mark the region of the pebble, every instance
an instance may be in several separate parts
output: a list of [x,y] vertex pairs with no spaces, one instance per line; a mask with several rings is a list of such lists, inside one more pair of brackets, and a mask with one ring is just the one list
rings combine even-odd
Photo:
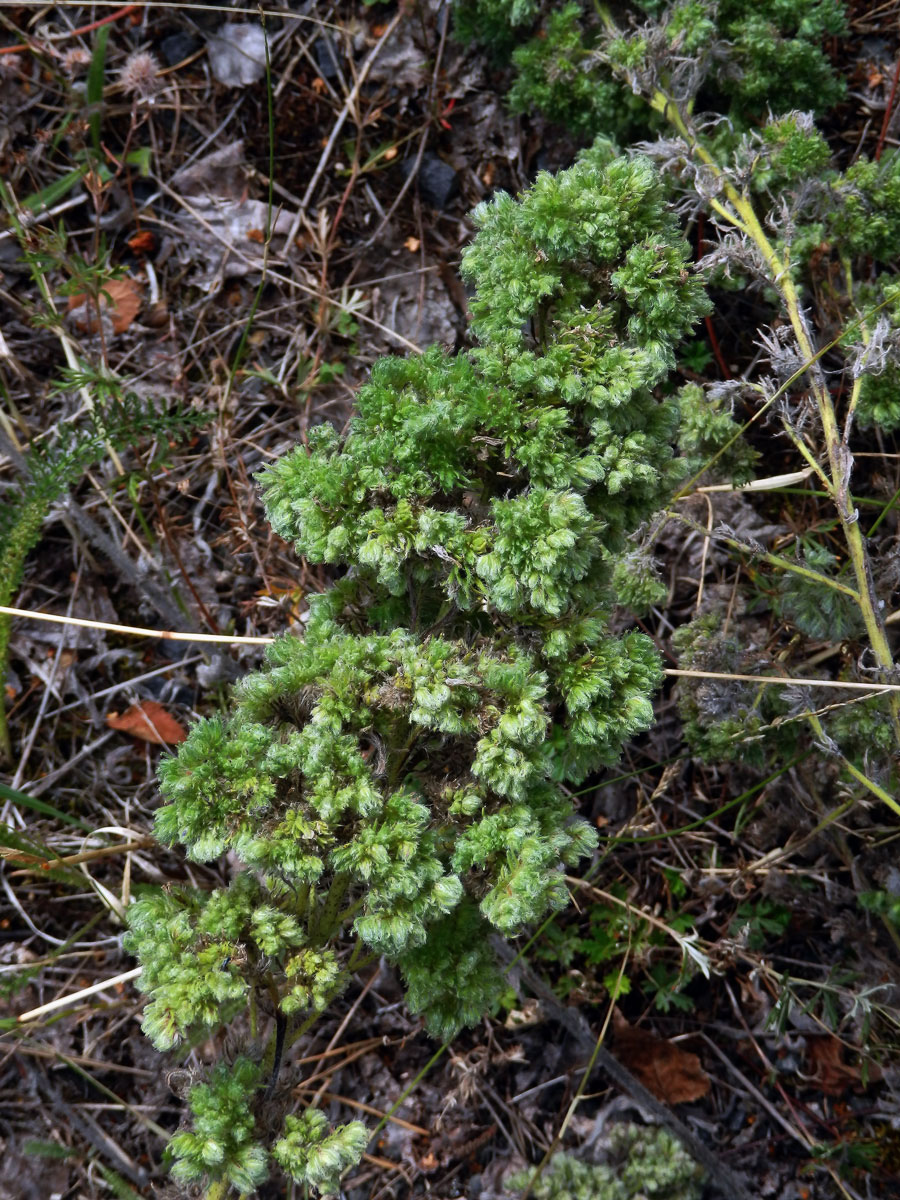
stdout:
[[[458,191],[459,185],[457,173],[450,165],[433,153],[427,152],[422,157],[417,177],[417,184],[421,198],[427,204],[443,210]],[[402,165],[407,175],[413,169],[414,159],[410,159]]]

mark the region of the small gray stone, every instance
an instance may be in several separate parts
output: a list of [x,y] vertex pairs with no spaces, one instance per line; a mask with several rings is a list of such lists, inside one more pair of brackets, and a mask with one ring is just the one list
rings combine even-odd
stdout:
[[[427,204],[443,210],[458,191],[459,185],[457,173],[451,166],[435,154],[428,152],[422,156],[417,177],[417,184],[421,198]],[[411,172],[415,159],[410,159],[403,163],[403,170],[407,175]]]

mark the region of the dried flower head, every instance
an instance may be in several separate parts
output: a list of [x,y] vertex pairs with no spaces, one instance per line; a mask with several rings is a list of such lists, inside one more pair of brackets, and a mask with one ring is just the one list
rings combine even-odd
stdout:
[[900,333],[887,316],[881,313],[876,320],[874,326],[869,332],[867,342],[855,342],[848,345],[848,357],[850,361],[852,377],[855,379],[864,374],[881,375],[890,361],[896,361],[897,352],[900,347]]
[[804,367],[806,358],[797,342],[793,329],[786,325],[759,330],[757,343],[767,357],[780,386]]
[[73,77],[84,72],[90,64],[91,55],[88,49],[78,46],[67,50],[63,56],[61,64],[64,71],[68,76]]
[[138,51],[129,56],[120,72],[119,79],[124,91],[141,99],[147,99],[153,96],[159,87],[159,62],[150,52]]
[[22,55],[15,53],[0,56],[0,77],[4,82],[22,74],[24,64]]

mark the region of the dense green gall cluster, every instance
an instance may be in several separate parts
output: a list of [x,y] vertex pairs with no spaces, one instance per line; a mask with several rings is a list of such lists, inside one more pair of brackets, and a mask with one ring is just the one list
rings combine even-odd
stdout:
[[478,348],[454,357],[436,349],[417,359],[383,359],[359,395],[359,415],[344,441],[328,426],[317,432],[310,455],[302,448],[280,459],[262,479],[273,527],[313,561],[349,563],[358,570],[359,588],[374,589],[369,606],[382,623],[425,626],[461,611],[466,628],[482,613],[496,620],[506,615],[535,628],[549,660],[568,654],[573,615],[592,613],[602,599],[610,556],[622,549],[624,537],[663,502],[681,473],[670,449],[677,419],[676,405],[658,401],[652,390],[674,366],[674,348],[707,307],[699,281],[687,267],[687,248],[664,204],[660,181],[648,162],[613,159],[602,143],[557,177],[542,175],[520,203],[504,195],[474,211],[479,234],[465,255],[462,273],[478,287],[471,306]]
[[643,102],[617,80],[609,69],[595,62],[600,30],[592,30],[585,22],[585,15],[580,3],[572,2],[549,11],[544,27],[537,36],[519,46],[512,55],[515,74],[507,99],[512,111],[525,115],[539,114],[588,140],[599,133],[624,141],[645,131],[650,114]]
[[714,478],[726,480],[736,486],[745,484],[755,477],[758,454],[741,436],[741,427],[734,419],[730,403],[725,395],[706,392],[696,384],[687,384],[681,388],[678,394],[680,418],[678,442],[689,478],[698,477],[703,473],[705,484]]
[[262,1074],[258,1065],[246,1057],[239,1057],[230,1067],[220,1063],[213,1067],[208,1080],[193,1087],[188,1098],[195,1128],[178,1132],[171,1140],[167,1152],[174,1178],[185,1184],[208,1176],[223,1179],[243,1193],[250,1192],[267,1178],[267,1155],[256,1137],[251,1101]]
[[453,7],[454,32],[459,39],[465,42],[477,41],[485,46],[495,59],[502,59],[508,55],[516,44],[533,26],[540,12],[541,0],[458,0]]
[[[575,814],[563,786],[616,759],[625,739],[649,725],[661,666],[649,638],[608,628],[628,535],[666,499],[682,472],[672,453],[678,405],[656,394],[674,363],[675,349],[708,304],[653,168],[644,159],[619,159],[602,143],[557,177],[542,175],[518,202],[503,194],[474,212],[478,233],[465,257],[464,273],[473,284],[473,350],[377,362],[345,437],[326,425],[262,474],[270,521],[306,558],[345,570],[330,592],[312,599],[305,634],[283,637],[267,650],[267,665],[238,684],[230,714],[201,721],[159,772],[165,803],[156,816],[156,835],[201,863],[228,855],[241,865],[228,886],[202,893],[178,886],[142,898],[132,907],[129,944],[144,965],[140,985],[148,995],[144,1028],[160,1049],[197,1044],[243,1012],[275,1024],[267,1049],[216,1071],[190,1093],[195,1125],[172,1142],[177,1174],[245,1188],[257,1185],[275,1162],[294,1179],[327,1191],[362,1152],[365,1138],[355,1124],[329,1134],[321,1114],[285,1115],[281,1140],[254,1129],[264,1090],[271,1090],[284,1051],[341,992],[355,968],[381,955],[400,967],[409,1002],[435,1035],[447,1038],[491,1008],[501,987],[489,935],[511,936],[567,901],[562,871],[594,847],[594,831]],[[228,1123],[214,1125],[219,1098]]]
[[508,98],[512,110],[528,115],[539,113],[582,137],[611,136],[625,144],[660,125],[622,77],[635,72],[676,90],[689,89],[680,98],[693,101],[697,110],[727,115],[736,128],[748,128],[770,113],[780,114],[796,108],[824,113],[842,98],[845,88],[822,48],[826,39],[846,33],[846,5],[840,0],[715,0],[637,0],[615,7],[616,29],[604,7],[573,0],[561,6],[520,0],[456,0],[456,30],[460,39],[481,41],[499,57],[511,55],[515,74]]
[[892,361],[887,363],[879,374],[868,374],[863,376],[857,414],[857,421],[862,427],[877,426],[888,434],[897,432],[900,427],[900,362]]
[[703,1192],[704,1173],[669,1133],[663,1128],[621,1124],[612,1127],[609,1134],[609,1162],[590,1164],[565,1153],[557,1153],[532,1184],[530,1170],[507,1177],[506,1186],[511,1193],[518,1194],[528,1186],[535,1200],[699,1200]]
[[321,1110],[309,1108],[299,1116],[288,1115],[285,1119],[285,1134],[274,1146],[273,1157],[289,1176],[299,1183],[326,1194],[337,1194],[340,1189],[340,1176],[343,1171],[359,1162],[369,1139],[369,1132],[361,1122],[352,1122],[331,1131],[327,1118]]
[[[207,1178],[218,1179],[244,1195],[254,1192],[269,1176],[269,1155],[257,1137],[254,1099],[263,1076],[258,1063],[241,1055],[232,1064],[216,1063],[207,1081],[191,1087],[188,1098],[194,1129],[177,1132],[166,1149],[173,1177],[186,1185]],[[340,1172],[359,1161],[370,1136],[363,1123],[355,1121],[331,1130],[324,1112],[311,1107],[298,1117],[286,1115],[283,1135],[272,1147],[272,1157],[297,1182],[331,1195],[338,1192]]]
[[900,207],[900,158],[895,151],[890,151],[877,162],[861,157],[842,174],[832,180],[833,197],[832,216],[828,231],[832,238],[841,244],[851,257],[869,256],[888,264],[900,254],[900,221],[896,218]]

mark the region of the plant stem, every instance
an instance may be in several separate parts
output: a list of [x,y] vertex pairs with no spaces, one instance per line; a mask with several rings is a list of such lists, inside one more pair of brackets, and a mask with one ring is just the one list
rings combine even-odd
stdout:
[[350,883],[350,875],[345,872],[337,872],[334,877],[323,902],[317,907],[311,907],[309,935],[311,944],[323,945],[332,937],[339,925],[338,917],[340,913],[341,905]]
[[277,1081],[283,1055],[288,1027],[287,1018],[278,1010],[276,1016],[276,1027],[265,1056],[263,1065],[270,1077],[264,1093],[264,1101],[269,1100],[273,1094]]
[[782,570],[802,577],[819,586],[826,587],[846,596],[859,603],[859,594],[857,590],[831,577],[824,575],[813,569],[774,553],[760,551],[736,538],[710,530],[681,513],[669,511],[667,515],[706,537],[711,537],[725,545],[759,559]]
[[[857,586],[856,596],[871,648],[879,667],[886,671],[894,669],[893,657],[881,618],[865,542],[858,521],[858,511],[851,505],[850,486],[853,458],[841,435],[832,399],[816,363],[817,357],[788,261],[781,258],[764,231],[750,199],[738,190],[698,139],[673,99],[658,88],[650,101],[652,107],[661,113],[685,140],[692,155],[706,166],[721,185],[730,207],[713,200],[710,204],[720,216],[751,239],[766,262],[771,282],[779,293],[802,355],[807,363],[811,390],[816,403],[823,432],[830,476],[825,485],[837,510]],[[895,737],[900,746],[900,698],[892,694],[889,700]]]
[[[290,1049],[323,1015],[323,1011],[314,1011],[302,1022],[295,1029],[289,1030],[285,1039],[284,1050]],[[334,998],[339,994],[335,991]]]
[[[868,776],[837,750],[837,754],[844,769],[875,796],[893,810],[896,814],[900,816],[900,804],[882,787]],[[828,747],[831,742],[823,726],[819,717],[816,713],[808,713],[807,718],[822,746]]]

